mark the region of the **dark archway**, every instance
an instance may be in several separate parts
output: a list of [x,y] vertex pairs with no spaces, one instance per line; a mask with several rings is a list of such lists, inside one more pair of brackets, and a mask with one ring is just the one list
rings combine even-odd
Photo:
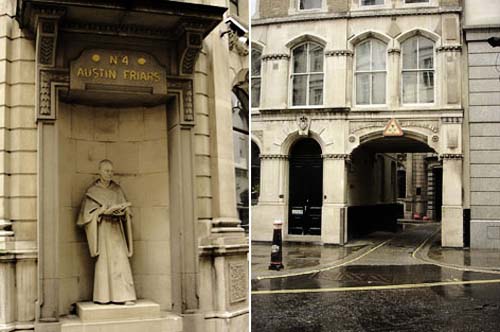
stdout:
[[314,139],[306,138],[298,141],[293,145],[290,151],[289,162],[289,207],[288,230],[288,234],[305,235],[321,235],[321,218],[322,196],[323,174],[323,166],[321,154],[321,146]]
[[[351,154],[351,162],[348,175],[348,238],[353,239],[375,231],[396,231],[401,229],[401,223],[410,222],[424,222],[423,218],[437,221],[436,217],[427,207],[430,195],[441,187],[440,183],[432,186],[428,185],[434,176],[429,166],[428,159],[437,160],[436,152],[426,143],[425,138],[410,134],[399,137],[384,137],[380,134],[360,139],[361,143]],[[433,202],[440,210],[441,202]],[[404,161],[400,161],[400,156],[405,156]],[[438,181],[442,181],[440,177],[435,176]],[[398,162],[402,163],[398,170]],[[412,220],[416,215],[418,220]],[[406,188],[407,182],[411,187]],[[442,195],[439,191],[436,195]]]

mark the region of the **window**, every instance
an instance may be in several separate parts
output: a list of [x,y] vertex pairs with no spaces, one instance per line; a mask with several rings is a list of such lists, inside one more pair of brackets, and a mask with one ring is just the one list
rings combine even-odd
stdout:
[[230,0],[230,13],[232,14],[239,15],[239,0]]
[[258,202],[258,200],[260,193],[260,149],[252,140],[251,145],[251,204],[255,206]]
[[378,5],[382,5],[384,4],[384,0],[361,0],[361,6],[365,6]]
[[429,3],[429,0],[405,0],[406,5],[407,4],[422,3]]
[[314,9],[321,8],[321,4],[322,0],[299,0],[299,9],[302,10]]
[[403,103],[434,103],[434,44],[432,40],[421,36],[417,36],[409,39],[402,43],[402,85]]
[[380,41],[373,39],[371,39],[360,44],[356,48],[356,67],[355,71],[356,99],[356,104],[360,105],[385,104],[386,92],[386,45]]
[[314,43],[305,43],[293,49],[292,54],[292,72],[291,76],[292,84],[292,106],[309,105],[323,105],[323,68],[324,56],[323,47]]
[[262,53],[258,50],[252,48],[251,55],[251,92],[252,94],[251,107],[260,107],[261,80],[261,61]]
[[249,191],[248,181],[249,177],[249,158],[248,154],[249,126],[248,105],[241,101],[237,94],[238,92],[236,87],[232,94],[232,111],[234,155],[235,181],[235,187],[238,216],[242,222],[242,227],[248,230],[248,213]]

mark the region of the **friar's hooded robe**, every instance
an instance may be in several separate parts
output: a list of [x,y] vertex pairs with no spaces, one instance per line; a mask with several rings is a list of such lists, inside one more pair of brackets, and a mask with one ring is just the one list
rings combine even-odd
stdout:
[[130,215],[128,210],[121,216],[102,215],[104,209],[114,205],[126,203],[125,195],[119,185],[112,181],[106,188],[98,179],[87,191],[82,203],[77,225],[85,228],[89,249],[91,257],[96,257],[94,280],[93,301],[100,303],[136,301],[136,296],[129,259],[133,253],[132,230]]

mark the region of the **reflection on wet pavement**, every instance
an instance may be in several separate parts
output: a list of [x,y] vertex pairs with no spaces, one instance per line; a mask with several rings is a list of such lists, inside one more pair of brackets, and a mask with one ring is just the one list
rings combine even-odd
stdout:
[[[419,246],[439,230],[439,225],[418,225],[407,228],[402,234],[378,234],[378,240],[391,239],[385,245],[364,254],[342,266],[333,267],[315,273],[271,279],[252,280],[253,291],[296,290],[305,291],[300,293],[261,293],[252,295],[252,331],[294,332],[353,331],[428,331],[451,332],[500,331],[500,274],[464,271],[456,268],[427,263],[411,255]],[[438,242],[432,245],[428,254],[429,258],[439,262],[470,266],[499,267],[500,253],[457,249],[441,249]],[[488,284],[462,284],[463,281],[475,281],[490,280]],[[409,285],[403,289],[393,289],[392,285]],[[392,289],[375,289],[371,286],[386,286]],[[430,286],[427,284],[439,282],[439,286]],[[319,288],[328,292],[315,293]],[[346,287],[364,287],[355,289]]]

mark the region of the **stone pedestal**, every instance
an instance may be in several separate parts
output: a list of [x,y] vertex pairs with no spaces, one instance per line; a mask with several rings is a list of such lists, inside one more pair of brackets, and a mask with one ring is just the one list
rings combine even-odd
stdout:
[[160,305],[154,302],[147,300],[139,300],[133,305],[126,305],[110,304],[102,305],[91,302],[81,302],[77,303],[77,316],[67,316],[61,320],[61,332],[96,332],[100,331],[141,332],[183,332],[182,317],[172,313],[164,312],[160,311]]

